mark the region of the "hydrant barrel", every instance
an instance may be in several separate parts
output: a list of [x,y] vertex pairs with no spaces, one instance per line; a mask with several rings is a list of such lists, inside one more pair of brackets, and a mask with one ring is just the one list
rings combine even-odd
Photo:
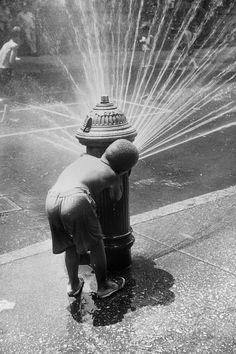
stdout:
[[[97,209],[98,214],[104,235],[104,243],[106,251],[108,270],[121,270],[127,268],[131,265],[131,248],[134,242],[134,237],[130,226],[129,205],[129,180],[128,173],[122,176],[123,190],[122,199],[114,203],[111,199],[108,190],[104,190],[96,199]],[[82,127],[77,131],[76,136],[80,143],[86,146],[87,153],[97,157],[101,157],[105,150],[111,143],[120,138],[127,139],[132,142],[137,134],[135,129],[129,124],[125,116],[113,103],[109,102],[109,96],[102,96],[100,103],[95,106],[88,114]]]

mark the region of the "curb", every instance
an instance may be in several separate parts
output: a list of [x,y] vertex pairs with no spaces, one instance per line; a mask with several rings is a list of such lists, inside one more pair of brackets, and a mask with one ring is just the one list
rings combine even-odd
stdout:
[[[175,203],[150,211],[135,215],[130,217],[131,227],[145,222],[151,221],[155,219],[180,212],[186,210],[191,209],[204,204],[220,199],[226,198],[236,194],[236,186],[232,186],[225,189],[212,192],[199,196],[188,199]],[[2,265],[18,260],[33,256],[51,250],[51,238],[47,239],[47,240],[33,244],[17,250],[0,255],[0,265]]]

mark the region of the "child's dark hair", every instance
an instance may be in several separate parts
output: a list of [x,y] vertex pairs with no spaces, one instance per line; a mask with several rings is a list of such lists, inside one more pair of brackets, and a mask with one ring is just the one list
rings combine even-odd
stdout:
[[139,157],[139,154],[137,148],[129,141],[125,139],[118,139],[110,145],[108,147],[105,151],[103,155],[112,169],[117,173],[119,173],[130,170],[137,162]]

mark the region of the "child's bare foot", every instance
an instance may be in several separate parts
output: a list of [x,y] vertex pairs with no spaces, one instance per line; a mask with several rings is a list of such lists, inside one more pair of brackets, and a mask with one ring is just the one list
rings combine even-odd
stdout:
[[116,292],[120,290],[124,287],[125,283],[125,279],[121,277],[119,277],[114,280],[115,281],[108,280],[106,281],[106,285],[104,286],[100,286],[97,292],[97,296],[100,298],[105,298],[110,296]]
[[70,297],[75,297],[80,295],[82,291],[84,285],[84,281],[83,278],[78,278],[78,282],[77,280],[73,285],[73,286],[69,283],[68,282],[67,289],[67,295]]

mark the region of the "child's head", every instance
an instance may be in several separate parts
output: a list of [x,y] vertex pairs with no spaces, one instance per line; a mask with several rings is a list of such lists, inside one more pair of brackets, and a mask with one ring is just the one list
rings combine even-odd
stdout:
[[108,146],[101,158],[102,161],[109,164],[112,169],[118,174],[129,170],[137,163],[139,157],[139,153],[136,147],[129,141],[125,139],[118,139]]
[[20,43],[22,38],[22,32],[20,27],[18,26],[16,26],[12,28],[11,33],[11,39],[15,41],[16,43]]

